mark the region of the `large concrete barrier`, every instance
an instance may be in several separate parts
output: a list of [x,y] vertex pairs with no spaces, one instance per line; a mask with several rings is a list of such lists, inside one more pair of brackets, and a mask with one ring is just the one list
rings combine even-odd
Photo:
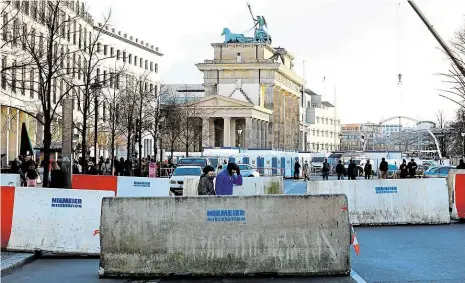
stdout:
[[258,274],[305,275],[338,275],[349,274],[350,270],[349,250],[350,232],[347,204],[347,197],[343,195],[321,195],[279,196],[265,195],[242,197],[233,196],[213,197],[145,198],[104,198],[102,204],[101,231],[101,252],[99,276],[104,277],[128,276],[133,277],[164,276],[175,274],[188,274],[202,276],[245,275]]
[[451,217],[455,219],[465,219],[465,170],[450,170],[448,176],[447,181],[449,196],[449,208],[451,213]]
[[[273,177],[247,177],[243,178],[243,182],[242,186],[233,186],[233,195],[240,196],[265,195],[263,194],[284,194],[283,180],[281,176],[277,176]],[[183,196],[198,196],[197,190],[199,181],[199,178],[188,177],[184,179],[183,192]]]
[[0,186],[21,186],[21,182],[20,175],[18,174],[5,173],[1,173],[0,176]]
[[399,224],[433,224],[450,223],[450,219],[448,205],[448,193],[445,179],[432,179],[406,179],[390,180],[320,181],[307,183],[307,193],[312,195],[325,194],[346,194],[348,198],[351,223],[355,225],[379,225],[386,224],[390,225]]
[[102,197],[115,195],[110,191],[94,191],[67,189],[8,187],[1,187],[2,205],[1,241],[3,249],[14,251],[44,251],[62,254],[79,254],[98,255],[100,251],[99,237],[97,233],[100,223],[101,205]]

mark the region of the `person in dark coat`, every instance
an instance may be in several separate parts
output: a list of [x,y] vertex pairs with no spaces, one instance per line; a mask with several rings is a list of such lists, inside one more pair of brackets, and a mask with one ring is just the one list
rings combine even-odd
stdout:
[[341,160],[339,160],[338,164],[336,166],[336,173],[338,177],[338,181],[339,180],[343,179],[345,174],[346,174],[346,171],[344,165],[343,165]]
[[89,167],[87,171],[87,174],[92,175],[97,175],[99,174],[98,170],[95,166],[93,162],[89,162]]
[[365,179],[371,179],[372,171],[372,163],[371,165],[370,160],[367,160],[367,164],[366,162],[364,169],[364,173]]
[[65,186],[65,173],[61,170],[56,161],[55,160],[52,164],[52,169],[50,175],[51,176],[50,185],[51,188],[64,188]]
[[216,194],[213,181],[215,177],[215,170],[212,166],[208,165],[203,169],[203,174],[200,178],[200,180],[198,186],[198,195],[216,195]]
[[410,162],[409,162],[407,166],[410,178],[415,178],[417,167],[417,165],[413,158],[412,158]]
[[465,169],[465,164],[464,159],[460,159],[459,164],[456,168],[457,169]]
[[328,180],[328,178],[330,170],[330,166],[327,160],[328,159],[325,159],[322,165],[322,172],[323,180]]
[[296,160],[294,167],[294,179],[297,180],[299,179],[300,170],[301,166],[299,162],[297,161]]
[[349,180],[356,180],[357,172],[357,167],[353,160],[351,159],[349,164],[348,167],[348,174]]
[[125,170],[125,161],[123,157],[121,157],[119,161],[117,171],[118,171],[118,175],[120,176],[124,176]]
[[404,158],[403,161],[399,168],[400,170],[400,178],[402,179],[407,178],[408,174],[408,168],[406,162],[406,161]]
[[386,162],[384,157],[383,157],[379,167],[380,175],[381,179],[386,179],[387,177],[388,168],[389,166],[387,160]]

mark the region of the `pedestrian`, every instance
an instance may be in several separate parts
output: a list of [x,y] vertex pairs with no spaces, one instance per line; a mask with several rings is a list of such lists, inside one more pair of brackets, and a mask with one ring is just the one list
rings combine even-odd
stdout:
[[327,163],[327,159],[325,159],[322,166],[322,172],[323,180],[328,180],[328,178],[330,170],[330,166],[328,162]]
[[80,166],[77,160],[75,160],[73,161],[72,170],[72,174],[80,174],[80,171],[79,166]]
[[242,176],[241,176],[239,167],[234,163],[228,163],[226,169],[219,173],[216,178],[216,195],[233,195],[233,184],[241,186],[243,182]]
[[344,165],[342,164],[342,160],[339,160],[337,165],[336,166],[336,173],[338,177],[338,180],[343,180],[344,178],[344,174],[345,176],[346,172]]
[[456,168],[457,169],[465,169],[465,164],[464,159],[460,159],[459,164]]
[[108,157],[105,162],[102,166],[103,175],[112,175],[112,170],[110,160]]
[[202,176],[200,178],[198,186],[198,195],[216,195],[213,181],[215,177],[215,170],[212,166],[208,165],[204,167]]
[[50,187],[53,188],[64,188],[65,184],[65,174],[61,169],[56,161],[53,161],[51,164],[52,168],[50,169],[52,169],[50,173]]
[[357,172],[358,170],[356,165],[352,159],[351,159],[348,166],[348,174],[349,180],[356,180]]
[[99,175],[103,175],[103,170],[104,160],[103,156],[100,156],[98,164],[98,173]]
[[26,173],[27,187],[36,187],[37,180],[38,176],[36,169],[33,163],[30,163],[28,171]]
[[400,170],[400,178],[402,179],[407,178],[408,174],[408,168],[406,162],[406,161],[404,158],[403,161],[399,168]]
[[410,162],[409,162],[407,166],[410,178],[415,178],[417,167],[417,165],[413,158],[412,158]]
[[365,163],[364,172],[365,179],[371,179],[372,171],[372,164],[371,164],[369,159],[368,158],[366,165]]
[[294,165],[294,181],[297,181],[299,178],[300,170],[301,166],[298,160],[297,159]]
[[308,180],[309,182],[310,178],[309,178],[310,176],[310,171],[309,167],[310,168],[307,159],[304,164],[303,169],[304,180],[306,181]]
[[98,169],[97,169],[92,161],[90,161],[88,165],[89,165],[89,167],[87,171],[87,174],[92,175],[97,175],[99,174]]
[[387,178],[388,166],[389,166],[387,160],[386,162],[384,157],[383,157],[381,162],[380,163],[379,169],[380,173],[380,177],[381,179],[385,179]]

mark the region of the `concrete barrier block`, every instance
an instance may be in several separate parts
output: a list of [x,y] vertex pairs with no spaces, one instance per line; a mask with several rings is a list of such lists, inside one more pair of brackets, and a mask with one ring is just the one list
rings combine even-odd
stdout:
[[351,181],[347,180],[341,181],[326,181],[308,182],[307,187],[307,193],[315,195],[322,194],[346,194],[348,198],[351,223],[355,225],[380,225],[385,224],[389,225],[402,224],[433,224],[450,223],[450,219],[448,205],[448,193],[446,179],[430,178],[429,179],[359,180]]
[[159,178],[137,177],[117,176],[117,196],[126,197],[141,197],[164,196],[169,196],[169,178]]
[[[260,195],[269,194],[284,194],[284,190],[283,181],[282,177],[278,176],[274,177],[244,177],[242,186],[233,186],[233,195],[242,196]],[[192,177],[184,178],[183,192],[183,196],[197,196],[198,194],[197,187],[198,189],[199,178]]]
[[184,177],[183,192],[183,196],[198,196],[198,186],[200,178],[196,177],[186,177],[185,179]]
[[140,198],[104,198],[102,205],[102,213],[100,230],[101,252],[99,276],[104,277],[131,276],[136,277],[165,276],[175,274],[187,274],[201,276],[248,275],[259,274],[300,275],[341,275],[350,273],[350,261],[349,254],[350,232],[347,205],[347,197],[343,195],[307,195],[285,196],[264,195],[241,197],[232,196],[214,197]]

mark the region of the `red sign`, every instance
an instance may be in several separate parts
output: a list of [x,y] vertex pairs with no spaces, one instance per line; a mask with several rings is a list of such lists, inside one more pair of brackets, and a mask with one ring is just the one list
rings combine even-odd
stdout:
[[156,173],[157,167],[155,162],[150,162],[149,165],[149,177],[154,178],[156,178]]

